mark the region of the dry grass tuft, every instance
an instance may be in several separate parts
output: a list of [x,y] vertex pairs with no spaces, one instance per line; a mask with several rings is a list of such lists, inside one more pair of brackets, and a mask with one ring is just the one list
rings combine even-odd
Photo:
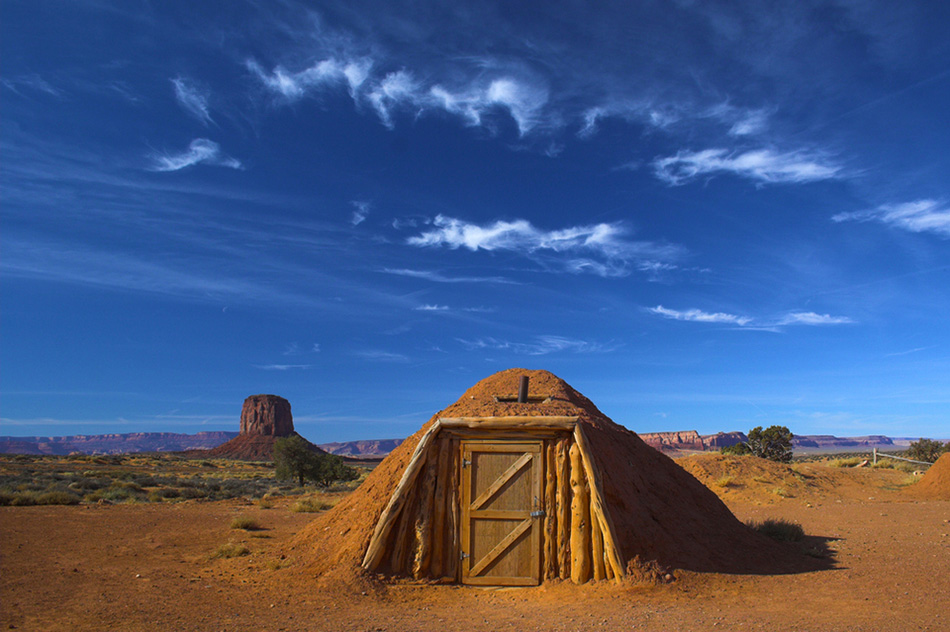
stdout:
[[766,536],[778,541],[797,542],[802,540],[804,536],[804,530],[799,524],[782,519],[767,519],[761,522],[752,522],[746,523],[752,528]]
[[241,529],[247,531],[251,531],[260,530],[261,528],[260,524],[255,520],[246,516],[241,516],[233,519],[230,524],[230,528],[235,529]]
[[223,545],[216,550],[211,556],[212,559],[221,558],[232,558],[245,556],[250,554],[250,550],[244,545],[230,542],[227,544]]

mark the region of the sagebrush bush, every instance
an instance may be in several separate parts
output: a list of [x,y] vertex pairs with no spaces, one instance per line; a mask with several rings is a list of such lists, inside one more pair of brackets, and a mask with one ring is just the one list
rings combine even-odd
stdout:
[[261,528],[257,521],[247,516],[242,516],[234,518],[229,525],[233,529],[242,529],[247,531],[258,530]]
[[778,541],[798,542],[802,540],[804,536],[804,529],[797,523],[782,519],[767,519],[761,522],[752,521],[746,524],[752,528],[766,536]]
[[236,544],[232,542],[221,546],[210,556],[213,558],[231,558],[245,556],[250,554],[250,550],[243,544]]
[[322,511],[329,509],[333,506],[332,504],[324,501],[312,498],[303,498],[293,503],[291,507],[291,511],[296,512],[301,512],[310,513]]

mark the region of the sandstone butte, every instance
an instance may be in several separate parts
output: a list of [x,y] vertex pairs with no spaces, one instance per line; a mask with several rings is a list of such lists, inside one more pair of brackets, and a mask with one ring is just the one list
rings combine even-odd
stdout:
[[[243,404],[240,421],[240,432],[237,437],[209,451],[208,456],[243,460],[262,461],[272,460],[274,443],[278,438],[291,436],[295,434],[290,402],[282,397],[270,394],[259,394],[247,397]],[[321,451],[315,446],[311,446],[314,451]]]

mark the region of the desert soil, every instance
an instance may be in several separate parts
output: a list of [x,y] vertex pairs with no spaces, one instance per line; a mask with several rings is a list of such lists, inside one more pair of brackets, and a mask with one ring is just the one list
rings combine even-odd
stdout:
[[[286,543],[313,518],[312,514],[290,512],[287,500],[268,508],[246,501],[64,506],[0,507],[0,629],[57,631],[248,630],[465,630],[491,632],[503,630],[949,630],[950,619],[950,500],[918,500],[900,488],[907,473],[884,470],[839,470],[820,465],[806,466],[782,486],[763,473],[715,472],[709,464],[701,464],[720,484],[709,484],[741,520],[786,519],[800,523],[809,536],[805,545],[833,556],[831,569],[793,575],[761,576],[677,572],[672,582],[658,585],[634,585],[549,583],[537,588],[497,589],[365,582],[346,585],[324,585],[291,557],[281,558]],[[229,542],[245,544],[251,554],[234,558],[211,558],[216,549]],[[229,528],[239,515],[255,519],[264,529],[252,533]]]

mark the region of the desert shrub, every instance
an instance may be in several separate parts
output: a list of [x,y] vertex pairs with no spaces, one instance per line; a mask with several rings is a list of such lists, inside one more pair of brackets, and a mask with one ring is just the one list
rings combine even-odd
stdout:
[[794,497],[783,487],[777,487],[772,489],[772,493],[780,497],[785,498],[789,498]]
[[747,444],[753,455],[762,458],[783,463],[789,463],[792,459],[792,443],[793,435],[787,427],[774,425],[764,429],[759,426],[749,431]]
[[950,451],[950,442],[943,444],[938,441],[931,440],[931,439],[922,438],[917,441],[911,443],[906,453],[908,458],[931,463],[935,462],[944,452]]
[[729,475],[725,475],[720,477],[714,481],[714,484],[719,487],[726,488],[733,486],[735,483],[735,478]]
[[213,558],[231,558],[245,556],[250,554],[250,550],[246,546],[242,544],[228,543],[218,548],[211,556]]
[[747,444],[743,442],[721,448],[720,453],[726,455],[746,455],[751,454],[751,450]]
[[240,529],[248,531],[259,530],[261,527],[257,521],[247,516],[241,516],[233,519],[230,524],[230,529]]
[[844,458],[834,459],[828,462],[828,465],[831,467],[841,468],[846,467],[853,467],[859,464],[863,461],[868,460],[862,457],[851,457],[849,458]]
[[74,494],[62,491],[50,491],[36,495],[35,499],[35,503],[39,505],[72,505],[79,504],[81,498]]
[[333,506],[332,504],[324,501],[312,498],[305,498],[296,501],[291,506],[291,511],[296,512],[312,513],[322,511],[329,509]]
[[778,541],[782,541],[797,542],[802,540],[804,536],[804,530],[799,524],[783,519],[767,519],[761,522],[752,521],[746,524],[752,528],[766,536]]
[[10,503],[11,506],[31,506],[36,504],[35,497],[37,496],[32,492],[19,492],[13,494]]
[[7,506],[11,505],[15,497],[14,493],[4,491],[0,491],[0,506]]
[[204,489],[200,489],[195,487],[184,487],[179,490],[180,497],[186,499],[191,499],[206,498],[208,495],[208,491]]
[[111,482],[108,478],[91,478],[83,476],[78,478],[69,484],[69,488],[78,491],[94,491],[109,486]]

